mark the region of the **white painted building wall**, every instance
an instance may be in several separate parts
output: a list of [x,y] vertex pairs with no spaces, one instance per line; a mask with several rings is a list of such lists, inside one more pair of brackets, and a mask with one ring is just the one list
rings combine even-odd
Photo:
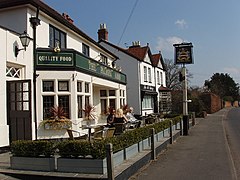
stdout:
[[[73,122],[73,129],[80,130],[81,125],[83,118],[78,118],[77,98],[76,100],[78,92],[76,91],[77,87],[77,81],[90,82],[90,103],[96,106],[97,113],[100,113],[99,106],[100,108],[100,96],[99,92],[101,89],[108,90],[116,90],[116,108],[120,107],[120,103],[119,99],[121,98],[126,100],[126,86],[125,84],[118,83],[114,81],[102,78],[76,71],[42,71],[37,71],[38,76],[37,81],[37,135],[39,139],[52,138],[59,138],[66,137],[66,130],[52,131],[48,131],[42,128],[40,124],[43,118],[42,96],[47,95],[53,95],[58,96],[56,94],[69,95],[70,99],[70,106],[71,112],[70,117]],[[22,69],[22,75],[19,80],[33,79],[33,42],[31,41],[25,52],[21,50],[16,58],[14,54],[15,45],[22,49],[22,46],[18,35],[26,30],[30,37],[33,37],[33,30],[28,18],[36,16],[36,7],[29,6],[8,8],[5,10],[0,10],[0,25],[18,33],[12,33],[7,30],[0,28],[0,41],[2,45],[2,49],[0,53],[0,57],[1,63],[0,68],[1,72],[7,72],[6,71],[6,65],[8,64],[23,68]],[[36,30],[37,37],[36,38],[36,48],[49,48],[49,26],[50,24],[62,31],[66,33],[66,45],[67,49],[73,49],[79,52],[82,52],[82,42],[89,46],[89,54],[91,58],[97,61],[100,60],[100,53],[107,57],[110,64],[116,57],[103,49],[95,43],[78,34],[64,25],[57,21],[40,10],[39,14],[40,24]],[[5,73],[0,74],[1,87],[0,88],[0,106],[2,110],[0,114],[0,131],[2,135],[0,138],[0,147],[9,145],[9,128],[7,124],[6,89],[6,81],[14,79],[7,77]],[[42,80],[53,80],[57,86],[57,80],[68,80],[70,87],[69,92],[42,92]],[[32,125],[32,136],[35,140],[35,124],[33,120]],[[125,95],[120,97],[120,91],[125,93]],[[34,112],[32,109],[32,117],[34,116]],[[55,103],[57,105],[57,99]]]

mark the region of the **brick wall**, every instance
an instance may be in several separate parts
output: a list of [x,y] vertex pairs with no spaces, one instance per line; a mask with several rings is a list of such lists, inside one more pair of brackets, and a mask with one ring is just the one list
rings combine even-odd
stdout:
[[222,108],[222,102],[219,96],[216,95],[212,93],[203,93],[200,97],[201,99],[204,103],[205,109],[206,107],[206,112],[210,114],[218,111]]

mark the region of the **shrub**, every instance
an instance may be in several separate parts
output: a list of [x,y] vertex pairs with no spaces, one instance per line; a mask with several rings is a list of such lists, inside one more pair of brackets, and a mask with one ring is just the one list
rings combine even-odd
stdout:
[[56,145],[52,142],[48,141],[20,141],[16,141],[11,144],[11,150],[14,156],[38,157],[41,156],[49,157],[53,155],[56,149],[58,149],[58,153],[61,157],[68,158],[85,158],[87,157],[97,159],[104,159],[106,156],[106,145],[111,142],[113,146],[113,152],[116,152],[128,147],[141,141],[151,136],[150,129],[154,128],[156,133],[163,131],[165,129],[169,128],[171,119],[174,125],[181,121],[182,116],[177,116],[170,119],[167,119],[161,122],[142,127],[128,131],[118,136],[113,137],[105,139],[100,141],[98,140],[91,142],[84,140],[71,140],[60,142]]
[[57,147],[59,151],[60,152],[58,152],[61,157],[70,158],[74,157],[75,158],[81,157],[85,157],[89,155],[91,155],[91,143],[88,141],[84,141],[71,140],[67,141],[64,141],[59,143]]
[[18,140],[20,141],[16,141],[12,142],[11,147],[11,154],[12,152],[13,156],[27,157],[49,157],[54,155],[55,151],[55,147],[53,142],[42,140],[35,141],[27,140]]

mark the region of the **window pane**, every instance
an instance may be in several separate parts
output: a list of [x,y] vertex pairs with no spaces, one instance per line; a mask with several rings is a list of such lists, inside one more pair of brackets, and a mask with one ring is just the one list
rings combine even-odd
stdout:
[[58,81],[58,90],[61,91],[69,91],[69,82],[67,81]]
[[83,104],[82,100],[82,96],[78,96],[77,98],[78,108],[78,118],[82,118],[83,116],[83,110],[82,112],[83,107],[82,104]]
[[112,107],[114,108],[112,109],[116,109],[116,105],[115,104],[116,100],[114,99],[109,99],[109,106]]
[[100,97],[107,97],[107,91],[105,90],[100,90]]
[[66,40],[65,35],[64,33],[61,33],[61,39],[60,48],[66,48],[66,42],[65,44]]
[[77,82],[77,92],[82,92],[82,82]]
[[87,56],[89,57],[89,46],[87,46],[87,45],[83,43],[82,46],[82,53]]
[[147,68],[148,67],[144,66],[144,81],[147,81]]
[[50,47],[54,47],[54,32],[53,27],[50,26],[49,29],[49,45]]
[[52,115],[50,112],[50,110],[53,106],[54,108],[54,96],[43,96],[43,119],[46,119],[51,117]]
[[100,58],[102,63],[106,65],[108,65],[107,57],[102,54],[100,54]]
[[151,79],[151,70],[152,69],[148,68],[148,76],[149,76],[148,78],[149,82],[153,81]]
[[89,105],[90,103],[90,97],[89,96],[85,96],[85,106]]
[[115,90],[109,90],[109,96],[115,96]]
[[54,81],[43,81],[43,92],[54,92]]
[[66,114],[66,118],[69,118],[69,96],[58,96],[58,99],[59,107],[63,107],[63,109]]
[[89,83],[85,83],[85,93],[89,93],[90,92],[89,87]]

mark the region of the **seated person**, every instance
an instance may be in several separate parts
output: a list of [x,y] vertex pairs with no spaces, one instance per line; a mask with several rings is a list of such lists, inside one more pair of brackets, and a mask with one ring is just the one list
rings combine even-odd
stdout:
[[114,117],[113,124],[116,123],[124,123],[128,122],[128,121],[126,117],[123,113],[123,110],[119,108],[119,109],[116,110],[116,113]]
[[112,109],[108,111],[110,111],[110,112],[107,118],[107,127],[113,127],[113,123],[115,114],[115,109]]
[[127,112],[126,116],[129,122],[135,123],[133,122],[138,122],[138,120],[134,117],[133,108],[134,107],[130,107],[128,112]]

